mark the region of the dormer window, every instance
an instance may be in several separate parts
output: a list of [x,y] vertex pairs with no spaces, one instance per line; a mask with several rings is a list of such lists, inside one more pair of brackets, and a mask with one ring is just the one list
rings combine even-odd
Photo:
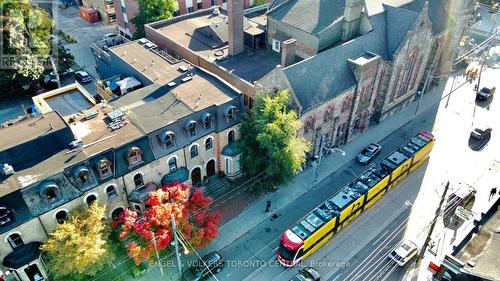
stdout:
[[56,202],[60,199],[59,188],[54,182],[45,182],[41,184],[39,188],[40,196],[48,201],[48,203],[52,204]]
[[88,169],[84,166],[77,166],[74,171],[74,175],[76,179],[79,183],[82,186],[87,184],[90,180],[90,173]]
[[166,131],[163,135],[163,141],[167,148],[173,146],[175,143],[175,135],[174,133],[170,131]]
[[235,120],[236,116],[236,108],[235,106],[231,106],[226,109],[225,115],[227,122],[231,122],[231,121]]
[[108,159],[104,158],[100,160],[99,161],[97,164],[97,170],[99,174],[100,178],[105,178],[112,175],[112,170],[111,163]]
[[45,195],[49,202],[53,202],[57,200],[57,189],[54,187],[50,187],[45,191]]
[[6,208],[4,207],[0,207],[0,226],[2,226],[8,224],[14,220],[14,215],[11,209]]
[[137,164],[141,162],[142,160],[142,152],[140,148],[136,147],[133,147],[129,150],[128,157],[129,166],[132,166]]
[[211,121],[211,115],[209,113],[205,113],[202,117],[203,126],[205,130],[211,129],[212,122]]
[[192,137],[196,135],[196,121],[192,120],[190,121],[189,121],[186,128],[188,132],[189,137]]

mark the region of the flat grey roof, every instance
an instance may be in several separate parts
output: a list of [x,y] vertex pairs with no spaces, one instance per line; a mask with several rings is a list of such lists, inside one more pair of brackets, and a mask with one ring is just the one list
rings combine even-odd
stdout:
[[[159,22],[148,25],[155,29],[164,36],[175,42],[184,48],[190,50],[200,56],[217,65],[221,66],[229,72],[249,82],[257,81],[280,64],[280,55],[266,48],[254,50],[231,57],[229,57],[227,42],[216,48],[212,47],[208,37],[201,36],[201,30],[212,25],[222,24],[221,19],[222,15],[217,16],[212,14],[210,9],[200,13],[194,13],[189,16],[183,16],[177,20]],[[252,34],[257,34],[259,29],[263,29],[266,22],[265,15],[258,13],[245,14],[245,32]],[[218,37],[227,38],[227,28],[217,30]],[[193,36],[196,34],[200,34],[200,36]]]
[[55,112],[51,112],[19,122],[14,125],[4,128],[0,128],[0,151],[2,151],[25,142],[27,142],[45,134],[65,128],[67,125],[62,117]]

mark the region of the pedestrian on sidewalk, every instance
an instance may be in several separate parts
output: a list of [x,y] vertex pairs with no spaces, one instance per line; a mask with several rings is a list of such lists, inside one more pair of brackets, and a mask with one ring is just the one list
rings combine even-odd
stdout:
[[496,195],[497,189],[496,187],[493,187],[490,192],[489,198],[489,202],[490,201],[492,197]]
[[[269,210],[271,206],[271,202],[269,199],[266,204],[266,208],[265,212],[269,212]],[[496,191],[495,192],[496,194]]]

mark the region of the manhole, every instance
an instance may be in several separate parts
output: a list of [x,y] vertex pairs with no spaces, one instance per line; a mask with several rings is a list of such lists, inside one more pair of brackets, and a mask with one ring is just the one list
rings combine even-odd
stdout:
[[267,233],[271,232],[271,228],[267,228],[269,227],[265,228],[265,232]]
[[273,214],[271,217],[274,219],[277,219],[278,217],[278,215],[277,214]]

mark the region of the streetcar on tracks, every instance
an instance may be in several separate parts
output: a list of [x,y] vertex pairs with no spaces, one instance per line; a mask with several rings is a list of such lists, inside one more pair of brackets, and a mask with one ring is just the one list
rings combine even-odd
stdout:
[[280,244],[277,253],[277,258],[282,265],[289,267],[293,266],[311,255],[351,221],[376,202],[388,191],[394,187],[410,173],[414,171],[427,160],[435,142],[434,136],[427,132],[421,131],[398,149],[394,151],[377,164],[372,166],[360,176],[306,215],[284,232],[281,236]]

